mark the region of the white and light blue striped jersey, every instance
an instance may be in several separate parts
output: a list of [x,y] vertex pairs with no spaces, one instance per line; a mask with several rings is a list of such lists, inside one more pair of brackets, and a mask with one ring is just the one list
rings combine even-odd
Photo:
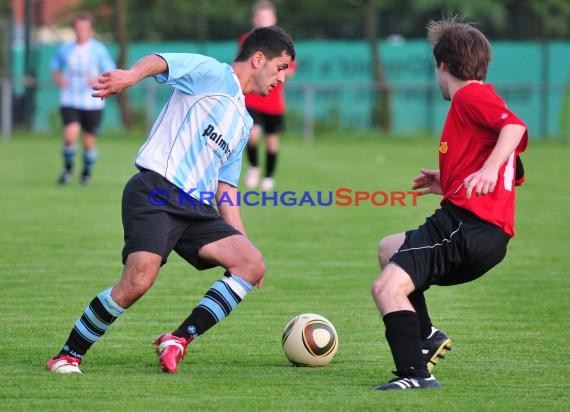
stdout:
[[91,84],[99,75],[106,71],[113,70],[116,66],[107,49],[101,42],[95,39],[91,39],[82,45],[75,42],[67,42],[61,45],[52,59],[50,67],[52,71],[56,70],[62,73],[67,82],[66,86],[60,89],[60,105],[77,109],[90,110],[101,110],[104,106],[104,100],[90,96],[93,92]]
[[242,160],[242,152],[247,142],[253,122],[245,107],[245,99],[238,80],[231,66],[209,57],[197,54],[175,53],[160,53],[168,66],[168,72],[155,76],[157,81],[172,86],[174,90],[155,122],[146,141],[139,151],[135,163],[137,167],[154,171],[199,201],[201,192],[216,193],[219,180],[236,187],[240,176]]

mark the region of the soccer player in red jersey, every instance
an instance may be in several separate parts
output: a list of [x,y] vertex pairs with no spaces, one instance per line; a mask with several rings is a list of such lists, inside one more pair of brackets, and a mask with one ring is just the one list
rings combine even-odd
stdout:
[[[250,166],[245,177],[245,185],[251,189],[256,188],[259,183],[261,191],[272,191],[274,186],[274,174],[276,167],[279,149],[279,133],[283,131],[285,126],[284,119],[286,109],[284,83],[276,85],[266,97],[253,93],[246,95],[246,106],[254,121],[254,125],[251,131],[246,152]],[[252,24],[254,28],[273,26],[277,24],[277,16],[275,8],[271,1],[261,0],[254,5],[252,11]],[[260,180],[261,173],[259,168],[258,153],[259,140],[263,132],[266,137],[266,151],[265,174],[264,178]],[[286,77],[291,77],[296,69],[296,63],[292,61],[286,73]],[[239,40],[240,46],[249,33],[244,33]]]
[[423,194],[442,194],[441,208],[416,229],[391,235],[381,240],[379,247],[380,274],[372,286],[373,299],[382,315],[386,330],[385,334],[395,363],[397,378],[375,389],[379,390],[395,390],[437,388],[442,386],[431,373],[433,367],[451,347],[451,341],[447,335],[432,326],[423,293],[432,285],[446,286],[464,283],[477,279],[503,260],[509,240],[514,234],[515,186],[523,180],[522,165],[518,156],[526,148],[528,135],[525,123],[510,110],[491,85],[484,82],[491,57],[491,47],[487,39],[479,30],[453,17],[431,22],[427,26],[436,65],[435,76],[444,99],[451,101],[439,144],[439,170],[421,169],[421,174],[414,179],[412,188],[421,190]]

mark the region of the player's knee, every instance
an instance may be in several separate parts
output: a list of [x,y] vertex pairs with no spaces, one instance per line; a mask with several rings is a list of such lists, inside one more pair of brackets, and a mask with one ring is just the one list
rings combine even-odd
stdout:
[[397,279],[396,279],[388,273],[387,274],[384,270],[379,277],[373,282],[372,287],[372,294],[374,298],[377,302],[381,302],[391,298],[392,297],[400,294],[405,295],[403,291],[402,285],[400,285]]
[[383,293],[385,284],[384,280],[382,276],[379,276],[373,283],[371,288],[371,292],[374,299],[377,300],[382,293]]
[[260,252],[258,254],[252,263],[252,267],[253,267],[252,271],[256,278],[255,284],[256,283],[264,277],[266,272],[266,267],[265,262]]
[[154,283],[156,276],[151,275],[145,272],[141,272],[125,278],[125,286],[129,289],[132,300],[136,300],[139,298],[151,288]]
[[129,298],[135,300],[142,296],[147,290],[151,288],[157,278],[161,260],[161,257],[157,255],[150,258],[146,258],[138,253],[130,255],[127,259],[122,278],[117,286],[122,286],[121,289],[128,292]]
[[113,294],[112,296],[115,302],[124,309],[128,308],[132,305],[148,291],[154,282],[155,277],[151,279],[149,278],[138,277],[123,277],[113,288]]
[[257,284],[264,276],[266,271],[266,266],[263,257],[259,251],[256,249],[249,252],[243,256],[242,262],[239,269],[236,270],[237,274],[253,284]]
[[379,281],[378,277],[372,284],[371,289],[371,293],[373,298],[376,299],[377,294],[378,294],[380,289],[380,285],[378,285]]

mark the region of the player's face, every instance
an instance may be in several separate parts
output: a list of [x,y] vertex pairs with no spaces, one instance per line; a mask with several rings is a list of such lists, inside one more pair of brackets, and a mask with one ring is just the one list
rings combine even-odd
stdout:
[[264,27],[272,26],[277,24],[277,19],[274,11],[270,8],[261,8],[256,11],[252,19],[253,26],[257,28]]
[[74,29],[76,36],[77,42],[81,44],[87,42],[92,36],[92,26],[90,21],[86,20],[77,20],[74,25]]
[[291,62],[291,57],[284,52],[281,56],[268,60],[266,59],[264,64],[259,70],[256,77],[257,79],[256,83],[257,89],[255,93],[265,96],[274,88],[278,85],[285,82],[285,73]]

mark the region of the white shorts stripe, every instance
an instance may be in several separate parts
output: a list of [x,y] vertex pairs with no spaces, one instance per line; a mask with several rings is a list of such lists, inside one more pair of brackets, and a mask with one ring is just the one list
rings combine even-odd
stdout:
[[415,250],[430,249],[432,249],[436,247],[443,246],[444,243],[449,243],[452,241],[452,237],[459,231],[462,225],[462,222],[460,222],[458,227],[450,234],[449,238],[445,238],[441,240],[441,243],[436,243],[432,245],[430,245],[419,247],[403,249],[398,249],[397,253]]

